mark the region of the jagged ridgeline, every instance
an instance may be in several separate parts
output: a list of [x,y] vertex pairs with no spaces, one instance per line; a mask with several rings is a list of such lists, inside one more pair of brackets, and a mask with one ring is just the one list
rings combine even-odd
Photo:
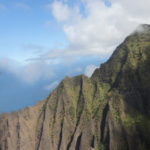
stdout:
[[36,106],[11,114],[4,114],[0,116],[0,150],[150,150],[150,25],[142,25],[139,30],[138,30],[128,37],[125,40],[115,51],[111,57],[106,63],[102,64],[100,68],[95,71],[91,78],[89,78],[83,75],[74,77],[72,78],[66,77],[52,93],[48,96],[46,100],[39,102]]

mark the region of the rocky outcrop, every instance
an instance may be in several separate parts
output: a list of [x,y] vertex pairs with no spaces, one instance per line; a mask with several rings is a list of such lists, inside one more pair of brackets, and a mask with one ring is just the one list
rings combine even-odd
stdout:
[[72,78],[66,77],[59,85],[44,101],[40,102],[35,106],[30,108],[10,114],[4,114],[0,116],[0,150],[136,150],[150,150],[150,27],[147,25],[143,25],[143,32],[135,32],[124,40],[125,41],[118,47],[111,57],[106,63],[102,64],[100,68],[95,70],[91,78],[89,78],[83,75],[77,76]]

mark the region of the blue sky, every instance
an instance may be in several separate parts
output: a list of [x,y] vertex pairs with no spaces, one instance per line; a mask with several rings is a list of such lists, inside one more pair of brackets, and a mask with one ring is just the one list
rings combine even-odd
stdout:
[[80,74],[84,74],[90,77],[94,69],[98,67],[101,63],[106,61],[112,53],[117,45],[121,43],[127,35],[134,31],[139,24],[148,23],[150,22],[150,10],[149,8],[150,4],[149,0],[134,0],[130,1],[110,0],[49,0],[0,0],[0,81],[0,113],[15,111],[23,108],[27,106],[31,106],[37,103],[37,101],[44,99],[48,96],[51,90],[53,90],[66,75],[71,77]]
[[[64,34],[59,27],[60,26],[55,26],[55,20],[49,12],[45,8],[46,4],[51,1],[27,1],[29,0],[21,1],[15,1],[8,0],[4,1],[0,1],[6,8],[2,10],[0,10],[0,19],[1,17],[0,33],[4,36],[0,36],[0,41],[1,49],[4,49],[3,50],[0,54],[0,56],[4,56],[9,55],[14,58],[14,57],[18,60],[24,60],[33,55],[35,49],[32,50],[32,46],[41,47],[43,47],[43,49],[50,48],[48,49],[55,47],[57,43],[63,44],[66,42],[64,38],[65,36]],[[46,21],[49,20],[53,23],[52,24],[53,28],[49,27],[51,28],[46,27]],[[29,46],[31,45],[31,49],[25,47]]]

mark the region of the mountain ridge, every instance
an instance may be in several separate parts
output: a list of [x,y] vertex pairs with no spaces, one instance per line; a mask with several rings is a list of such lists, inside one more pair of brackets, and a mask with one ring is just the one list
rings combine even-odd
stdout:
[[118,46],[110,58],[106,63],[102,64],[100,68],[96,69],[91,78],[81,75],[71,78],[67,77],[60,83],[56,89],[54,89],[46,99],[33,107],[10,114],[6,114],[0,115],[0,150],[81,150],[134,150],[132,149],[141,150],[150,150],[150,101],[150,65],[150,25],[142,25],[139,29],[126,38],[122,44]]

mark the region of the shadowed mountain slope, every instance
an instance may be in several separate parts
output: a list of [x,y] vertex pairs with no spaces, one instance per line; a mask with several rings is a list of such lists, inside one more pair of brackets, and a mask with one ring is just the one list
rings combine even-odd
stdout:
[[46,100],[39,102],[36,106],[10,114],[2,114],[0,117],[0,150],[149,150],[150,148],[150,25],[141,25],[142,30],[135,32],[125,39],[125,41],[119,46],[117,48],[111,57],[106,63],[102,64],[100,68],[95,70],[91,78],[89,78],[83,75],[74,77],[72,78],[66,77],[52,93],[48,96]]

